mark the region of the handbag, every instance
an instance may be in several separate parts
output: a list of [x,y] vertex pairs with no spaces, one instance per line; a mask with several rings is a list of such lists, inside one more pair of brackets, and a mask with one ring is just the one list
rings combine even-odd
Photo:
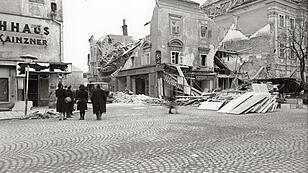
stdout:
[[70,97],[67,97],[64,99],[65,103],[70,103],[72,101]]

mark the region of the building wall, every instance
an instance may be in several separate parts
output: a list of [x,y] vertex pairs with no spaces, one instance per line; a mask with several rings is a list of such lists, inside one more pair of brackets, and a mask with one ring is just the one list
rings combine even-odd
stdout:
[[[0,4],[0,71],[10,71],[4,76],[2,76],[10,79],[9,84],[9,102],[4,103],[0,103],[0,108],[11,108],[16,101],[23,101],[24,99],[25,77],[17,76],[16,71],[17,62],[22,62],[21,55],[29,54],[38,58],[37,62],[54,63],[58,63],[63,61],[63,41],[62,0],[16,0],[12,1],[6,0],[1,0]],[[37,72],[31,72],[32,75],[37,77],[37,84],[36,88],[37,92],[37,96],[40,101],[37,105],[47,105],[49,101],[55,101],[53,94],[59,81],[60,81],[58,74],[54,74]],[[51,10],[51,3],[55,3],[57,7],[56,11]]]
[[[53,17],[57,20],[62,21],[63,17],[63,13],[62,0],[1,0],[0,3],[0,9],[1,13],[5,13],[18,15],[25,16],[29,16],[41,18],[49,18],[53,15],[55,15]],[[57,11],[54,13],[57,15],[52,14],[51,9],[51,3],[56,3],[57,5]]]
[[[58,62],[63,60],[63,41],[62,34],[63,36],[62,23],[62,1],[58,0],[24,0],[14,1],[6,3],[6,0],[0,2],[0,41],[2,42],[0,52],[0,60],[4,58],[16,59],[21,55],[30,54],[37,57],[38,61],[53,62]],[[51,15],[50,4],[52,2],[57,2],[57,10],[53,19]],[[43,3],[34,3],[36,2],[45,2]]]
[[[200,10],[196,4],[188,4],[182,1],[181,2],[176,0],[170,1],[160,1],[160,6],[154,8],[151,24],[151,63],[155,62],[155,53],[157,50],[161,51],[161,63],[165,63],[170,64],[171,62],[170,46],[167,45],[171,42],[170,41],[178,39],[183,43],[183,47],[181,50],[181,56],[183,56],[183,65],[194,66],[200,66],[199,48],[209,48],[209,44],[217,44],[219,39],[222,38],[221,34],[218,29],[216,25]],[[180,28],[180,33],[175,35],[171,33],[170,20],[174,17],[179,18],[181,27]],[[201,38],[201,30],[200,32],[201,23],[206,24],[206,25],[211,33],[209,37]],[[208,61],[208,66],[213,68],[213,61]]]

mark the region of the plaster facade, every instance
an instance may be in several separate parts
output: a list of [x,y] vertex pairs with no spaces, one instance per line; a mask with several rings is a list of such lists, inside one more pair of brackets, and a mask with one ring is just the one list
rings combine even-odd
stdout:
[[166,66],[181,66],[184,70],[189,69],[190,73],[184,72],[186,77],[190,77],[195,79],[199,85],[199,90],[203,91],[206,87],[210,90],[215,89],[218,85],[218,75],[215,71],[216,66],[213,58],[208,58],[211,47],[217,46],[223,38],[223,31],[219,29],[217,25],[209,18],[204,13],[199,7],[198,3],[192,1],[182,0],[160,0],[154,8],[151,23],[150,35],[144,38],[142,44],[136,49],[136,53],[127,60],[125,65],[118,74],[116,85],[117,90],[123,90],[127,89],[131,90],[136,94],[143,94],[157,97],[170,96],[174,89],[174,85],[172,85],[166,81],[164,75]]
[[9,110],[13,108],[16,102],[24,101],[25,95],[25,61],[19,57],[27,54],[35,57],[38,59],[30,65],[29,88],[28,99],[32,101],[34,106],[38,106],[49,105],[50,97],[54,97],[53,92],[60,80],[59,75],[69,73],[69,64],[63,62],[63,15],[62,0],[0,0],[0,71],[2,72],[0,78],[1,91],[0,110]]

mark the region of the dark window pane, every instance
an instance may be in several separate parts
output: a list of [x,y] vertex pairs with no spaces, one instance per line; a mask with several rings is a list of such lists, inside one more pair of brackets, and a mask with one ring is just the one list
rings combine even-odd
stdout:
[[8,78],[0,78],[0,102],[8,102],[9,100],[9,92],[8,88],[9,90],[8,83]]

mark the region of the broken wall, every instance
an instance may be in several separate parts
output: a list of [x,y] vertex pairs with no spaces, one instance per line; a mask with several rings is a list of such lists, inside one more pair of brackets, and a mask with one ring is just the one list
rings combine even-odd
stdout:
[[[191,66],[200,66],[201,61],[200,58],[200,49],[209,49],[210,44],[217,45],[220,39],[222,39],[221,32],[219,28],[215,25],[213,21],[206,16],[198,7],[193,5],[189,6],[186,5],[187,1],[183,6],[180,1],[175,1],[179,4],[174,4],[173,1],[160,1],[158,6],[154,8],[151,24],[151,58],[153,63],[155,56],[155,51],[161,51],[161,63],[171,64],[171,51],[175,50],[180,52],[180,56],[183,57],[183,62],[180,64]],[[171,30],[171,20],[178,20],[180,26],[178,34],[173,34]],[[206,37],[201,37],[201,25],[207,26],[207,30]],[[207,60],[207,66],[213,67],[214,62],[212,58],[211,60]],[[172,47],[171,45],[173,41],[178,42],[179,46],[177,47]]]

